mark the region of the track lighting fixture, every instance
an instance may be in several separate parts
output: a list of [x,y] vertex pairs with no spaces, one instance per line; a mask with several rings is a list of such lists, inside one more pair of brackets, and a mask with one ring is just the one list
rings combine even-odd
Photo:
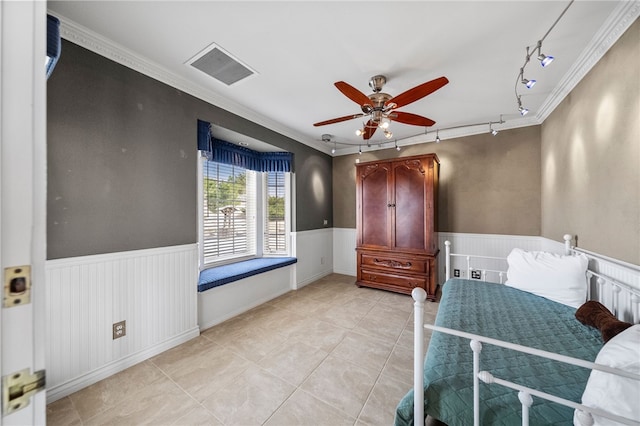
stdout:
[[518,92],[518,83],[521,83],[530,89],[536,84],[536,80],[529,80],[524,77],[524,72],[531,59],[531,57],[537,54],[537,59],[539,60],[542,67],[546,67],[554,60],[553,56],[542,54],[542,43],[555,26],[560,20],[574,1],[575,0],[571,0],[543,37],[537,41],[536,46],[531,51],[529,46],[526,47],[526,54],[524,64],[520,69],[516,81],[515,90],[515,94],[518,106],[518,110],[522,116],[526,115],[529,111],[528,109],[523,107],[521,103],[520,96]]
[[538,59],[540,62],[542,67],[545,67],[549,65],[554,59],[554,57],[552,56],[547,56],[541,53],[538,55]]
[[[439,134],[440,130],[450,130],[459,129],[482,126],[489,126],[489,130],[494,136],[498,134],[499,130],[493,128],[494,125],[505,123],[501,114],[499,120],[500,121],[491,121],[479,123],[474,123],[436,129],[435,142],[440,143],[442,139]],[[333,147],[330,152],[334,155],[337,151],[337,144],[354,147],[358,145],[358,154],[362,155],[362,148],[365,142],[346,142],[348,141],[339,142],[334,139],[332,135],[327,134],[323,134],[321,138],[323,142],[333,143]],[[390,143],[397,151],[401,151],[401,147],[398,144],[397,139],[377,142],[378,149],[379,148],[391,147]],[[429,132],[426,126],[424,132],[410,137],[408,138],[414,138],[420,136],[428,138],[431,132]],[[371,141],[367,139],[366,144],[368,148],[372,147]],[[392,136],[386,138],[391,139]]]

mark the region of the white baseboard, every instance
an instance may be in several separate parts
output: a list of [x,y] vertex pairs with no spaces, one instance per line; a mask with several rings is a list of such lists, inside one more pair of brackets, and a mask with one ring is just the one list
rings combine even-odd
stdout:
[[311,276],[306,277],[306,279],[298,281],[296,284],[295,290],[300,289],[307,285],[324,277],[334,272],[334,270],[327,268],[325,268]]
[[187,341],[200,335],[199,329],[196,327],[173,337],[163,342],[105,365],[97,369],[90,372],[74,378],[66,382],[47,389],[47,404],[51,403],[124,370]]

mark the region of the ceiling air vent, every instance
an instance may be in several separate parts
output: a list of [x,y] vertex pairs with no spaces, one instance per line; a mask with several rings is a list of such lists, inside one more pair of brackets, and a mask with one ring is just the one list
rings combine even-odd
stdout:
[[206,48],[191,59],[187,63],[199,70],[220,81],[227,85],[231,85],[256,73],[256,72],[245,65],[215,44],[212,44]]

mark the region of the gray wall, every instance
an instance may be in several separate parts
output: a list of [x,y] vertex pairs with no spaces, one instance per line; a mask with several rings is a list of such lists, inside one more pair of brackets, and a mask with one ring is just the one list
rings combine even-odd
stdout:
[[640,21],[637,20],[554,111],[542,126],[542,236],[559,240],[564,232],[578,235],[578,245],[586,249],[640,265]]
[[463,138],[445,139],[438,144],[432,142],[404,147],[399,152],[394,149],[374,151],[334,158],[334,219],[336,227],[355,228],[355,160],[359,158],[363,162],[379,159],[394,158],[429,153],[436,153],[441,162],[438,204],[438,231],[447,232],[503,234],[516,235],[540,235],[540,125],[500,132],[496,137],[488,133]]
[[[64,40],[61,58],[48,82],[48,182],[47,233],[48,259],[60,258],[193,243],[197,241],[197,119],[206,120],[294,153],[294,167],[296,183],[296,231],[321,228],[325,218],[332,227],[332,208],[331,157],[116,63]],[[309,175],[300,171],[313,170]]]

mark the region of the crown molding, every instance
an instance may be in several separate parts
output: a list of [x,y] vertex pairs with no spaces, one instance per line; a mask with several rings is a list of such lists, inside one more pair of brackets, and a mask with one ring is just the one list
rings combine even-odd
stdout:
[[[120,45],[115,43],[59,14],[50,12],[61,20],[60,32],[61,37],[93,52],[209,103],[297,141],[323,153],[331,155],[331,146],[320,144],[293,130],[223,96],[211,90],[176,75],[163,67]],[[573,65],[539,108],[535,116],[529,117],[518,117],[494,128],[503,130],[542,124],[560,103],[603,56],[640,15],[640,2],[636,0],[620,3]],[[475,126],[440,132],[441,137],[454,138],[480,134],[488,131]],[[428,136],[431,132],[398,140],[398,147],[434,141]],[[340,149],[334,156],[349,154],[357,150],[355,144],[353,148]],[[389,142],[385,142],[381,148],[374,144],[368,149],[389,149]]]
[[163,67],[126,48],[59,14],[49,11],[61,21],[60,32],[61,37],[97,54],[184,92],[209,103],[292,139],[324,153],[329,153],[331,149],[320,149],[315,141],[309,141],[307,136],[300,134],[281,124],[268,119],[251,109],[237,103],[211,90],[196,84],[175,74]]
[[611,14],[576,61],[540,107],[536,115],[537,120],[542,123],[577,85],[640,15],[640,2],[636,0],[621,2]]

